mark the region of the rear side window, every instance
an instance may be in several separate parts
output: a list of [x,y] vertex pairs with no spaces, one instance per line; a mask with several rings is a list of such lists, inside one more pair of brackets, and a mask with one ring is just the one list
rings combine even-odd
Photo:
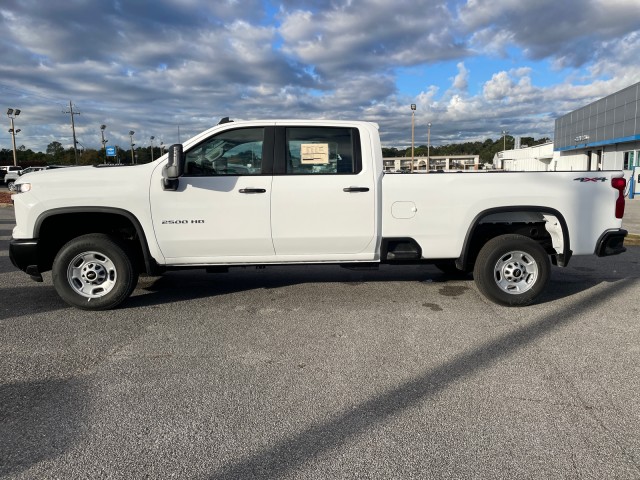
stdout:
[[290,174],[357,174],[361,169],[359,137],[357,129],[349,128],[323,127],[288,127],[286,131],[286,164],[285,173]]

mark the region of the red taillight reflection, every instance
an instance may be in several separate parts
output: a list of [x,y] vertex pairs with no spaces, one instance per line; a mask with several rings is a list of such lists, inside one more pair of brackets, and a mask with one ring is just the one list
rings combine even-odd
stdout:
[[612,178],[611,183],[612,187],[618,190],[619,194],[616,201],[615,210],[615,214],[616,218],[622,219],[624,214],[625,206],[625,200],[624,191],[626,186],[626,182],[625,178],[622,177],[618,178]]

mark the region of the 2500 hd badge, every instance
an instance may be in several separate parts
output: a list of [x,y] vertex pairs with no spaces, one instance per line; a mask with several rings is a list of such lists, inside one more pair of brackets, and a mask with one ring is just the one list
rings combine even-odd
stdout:
[[162,220],[161,224],[204,224],[205,222],[204,220],[200,219],[193,219],[191,220]]

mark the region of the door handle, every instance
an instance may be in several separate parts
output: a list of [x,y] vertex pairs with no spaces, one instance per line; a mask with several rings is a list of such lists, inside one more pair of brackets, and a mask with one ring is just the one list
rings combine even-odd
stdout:
[[251,194],[266,193],[266,189],[258,188],[244,188],[239,190],[239,193],[247,194]]
[[345,192],[368,192],[370,188],[366,187],[347,187],[342,189]]

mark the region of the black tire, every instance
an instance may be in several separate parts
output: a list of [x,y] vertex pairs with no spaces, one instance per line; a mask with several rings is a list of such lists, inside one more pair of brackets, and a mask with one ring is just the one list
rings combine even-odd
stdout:
[[514,234],[508,234],[496,237],[486,243],[480,251],[476,260],[474,270],[474,280],[481,293],[490,300],[496,303],[507,306],[525,306],[530,304],[545,290],[550,278],[551,263],[548,255],[539,243],[525,236]]
[[73,239],[63,246],[55,257],[52,268],[52,276],[54,287],[61,298],[70,305],[85,310],[108,310],[116,307],[124,301],[133,292],[138,280],[139,273],[135,266],[134,260],[127,247],[116,239],[104,234],[88,234]]

